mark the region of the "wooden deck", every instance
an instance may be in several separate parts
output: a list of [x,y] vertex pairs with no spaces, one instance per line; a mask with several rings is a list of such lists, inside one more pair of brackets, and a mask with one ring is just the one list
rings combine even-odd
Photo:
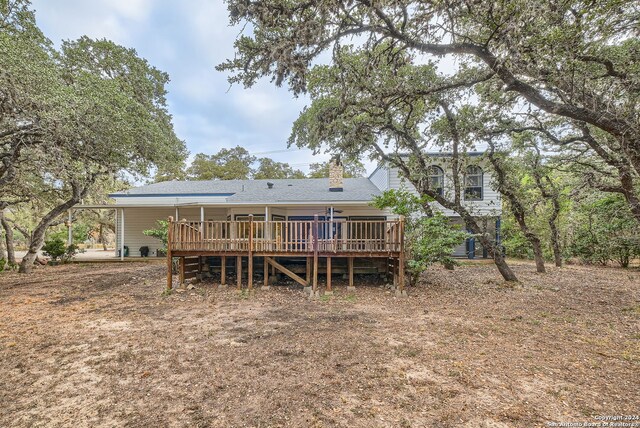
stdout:
[[[241,288],[242,258],[247,256],[247,288],[253,288],[253,266],[255,257],[264,258],[265,287],[268,283],[269,272],[276,269],[305,286],[310,286],[312,292],[317,293],[318,258],[326,258],[327,270],[327,290],[331,289],[331,259],[337,257],[347,258],[349,269],[350,286],[353,286],[353,261],[354,257],[379,258],[388,258],[393,265],[394,280],[401,292],[404,280],[404,219],[392,220],[319,220],[317,215],[313,220],[267,221],[254,221],[251,215],[248,221],[238,221],[234,220],[194,222],[169,218],[167,262],[170,267],[174,257],[180,258],[180,282],[190,276],[195,276],[201,268],[201,259],[206,256],[220,256],[226,262],[226,257],[236,257],[238,284]],[[308,271],[305,280],[275,261],[274,257],[307,257]],[[168,289],[173,283],[171,269],[168,270]],[[221,281],[224,286],[226,273],[223,267]]]

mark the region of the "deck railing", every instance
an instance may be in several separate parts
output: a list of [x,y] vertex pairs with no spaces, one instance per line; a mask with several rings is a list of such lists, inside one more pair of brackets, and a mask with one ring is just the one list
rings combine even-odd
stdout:
[[183,220],[179,221],[169,220],[169,250],[174,251],[184,251],[222,253],[235,253],[242,252],[259,254],[267,253],[306,254],[317,252],[322,253],[396,253],[401,251],[403,240],[403,220],[320,220],[254,221],[251,216],[247,221],[232,220],[195,222]]

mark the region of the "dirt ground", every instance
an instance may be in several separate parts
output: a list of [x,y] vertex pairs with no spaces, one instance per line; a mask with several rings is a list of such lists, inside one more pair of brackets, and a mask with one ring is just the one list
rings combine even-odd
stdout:
[[598,415],[639,415],[640,407],[640,270],[571,266],[536,275],[531,264],[514,264],[522,283],[506,287],[490,264],[464,265],[453,272],[433,268],[420,286],[409,290],[409,298],[398,298],[378,284],[359,287],[350,294],[339,280],[333,297],[308,300],[298,287],[280,286],[248,295],[231,288],[219,291],[213,283],[198,285],[196,289],[163,295],[165,266],[157,264],[72,264],[38,269],[32,276],[0,273],[0,427],[68,426],[77,427],[115,426],[148,427],[310,426],[315,427],[539,427],[551,422],[595,422]]

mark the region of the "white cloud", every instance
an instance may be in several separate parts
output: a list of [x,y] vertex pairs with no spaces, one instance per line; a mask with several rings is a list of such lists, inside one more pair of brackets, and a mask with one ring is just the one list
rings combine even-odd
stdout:
[[84,1],[62,0],[55,1],[33,0],[33,5],[36,11],[36,17],[39,24],[44,27],[45,34],[58,44],[61,39],[74,39],[84,35],[94,38],[106,38],[120,44],[129,45],[133,38],[133,33],[143,25],[148,20],[151,10],[151,0],[100,0]]
[[95,3],[101,3],[107,7],[111,6],[118,14],[126,18],[137,21],[145,21],[149,15],[151,10],[151,0],[103,0]]

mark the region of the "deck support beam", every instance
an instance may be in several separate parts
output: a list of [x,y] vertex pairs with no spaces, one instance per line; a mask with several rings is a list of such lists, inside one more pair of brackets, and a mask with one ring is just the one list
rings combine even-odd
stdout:
[[248,272],[247,277],[248,289],[252,291],[253,285],[253,245],[254,247],[253,241],[254,229],[253,216],[251,213],[249,216],[249,225],[248,260]]
[[304,280],[299,276],[283,266],[275,261],[272,257],[265,257],[266,261],[275,268],[303,286],[306,287],[309,285],[309,282]]
[[241,290],[242,286],[242,257],[237,255],[236,260],[236,266],[237,286],[238,290]]
[[347,290],[350,291],[355,291],[354,280],[354,259],[353,257],[349,257],[347,258],[348,264],[348,281],[349,279]]
[[408,296],[404,288],[405,280],[404,276],[405,272],[405,266],[404,240],[404,234],[405,220],[404,216],[400,216],[399,226],[400,238],[401,245],[400,252],[398,260],[398,287],[396,291],[396,295],[403,297]]
[[179,286],[181,287],[184,285],[185,281],[185,257],[181,257],[180,260],[179,279]]
[[264,280],[263,284],[262,289],[265,290],[269,289],[269,273],[270,267],[269,265],[266,257],[264,257]]
[[221,256],[221,277],[220,288],[226,288],[226,256]]
[[167,244],[167,290],[171,290],[173,285],[172,258],[172,254],[171,245],[173,238],[173,218],[169,216],[169,222]]
[[331,257],[327,257],[326,260],[326,288],[325,295],[332,295],[333,293],[331,280],[332,282],[332,274],[331,276],[332,270],[331,264],[332,262]]
[[317,285],[318,279],[319,262],[318,258],[319,242],[319,219],[318,214],[315,213],[311,239],[312,237],[313,255],[313,274],[312,293],[312,297],[317,297],[319,294]]

